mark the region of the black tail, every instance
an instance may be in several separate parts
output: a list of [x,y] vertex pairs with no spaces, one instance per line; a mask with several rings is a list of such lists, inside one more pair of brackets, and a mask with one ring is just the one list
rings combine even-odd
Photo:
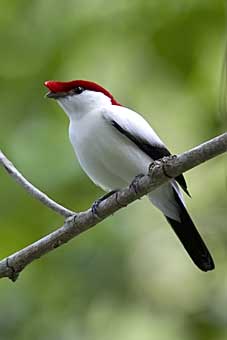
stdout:
[[214,269],[215,267],[213,260],[210,253],[196,228],[187,211],[180,199],[175,189],[173,189],[175,197],[179,206],[180,212],[180,216],[181,222],[176,221],[166,216],[165,216],[167,220],[172,227],[178,237],[186,250],[195,264],[203,271],[208,271]]

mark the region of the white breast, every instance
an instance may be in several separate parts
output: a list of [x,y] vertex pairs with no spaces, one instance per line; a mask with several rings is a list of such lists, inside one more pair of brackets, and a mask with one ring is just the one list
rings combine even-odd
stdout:
[[103,109],[102,112],[96,110],[85,115],[79,120],[70,120],[69,136],[75,152],[82,167],[89,177],[99,186],[108,191],[120,188],[128,185],[136,175],[143,173],[147,173],[148,167],[151,162],[151,158],[144,153],[132,142],[115,129],[112,125],[103,118]]

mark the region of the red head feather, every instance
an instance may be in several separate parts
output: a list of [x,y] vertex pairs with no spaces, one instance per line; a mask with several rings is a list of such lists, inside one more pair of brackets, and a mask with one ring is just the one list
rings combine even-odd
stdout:
[[114,98],[110,92],[96,83],[90,81],[82,80],[74,80],[72,81],[65,82],[53,81],[45,81],[44,85],[52,92],[56,93],[61,92],[67,92],[79,86],[83,87],[83,88],[91,91],[100,92],[102,93],[111,99],[111,104],[121,106]]

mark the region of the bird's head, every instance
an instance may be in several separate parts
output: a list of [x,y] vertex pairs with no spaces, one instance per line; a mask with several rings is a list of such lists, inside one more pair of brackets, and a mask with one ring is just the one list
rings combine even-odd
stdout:
[[47,98],[52,98],[56,100],[70,118],[75,115],[87,113],[92,110],[108,105],[120,105],[114,98],[111,93],[96,83],[90,81],[82,80],[74,80],[66,82],[52,81],[47,81],[43,84],[50,90],[47,94]]

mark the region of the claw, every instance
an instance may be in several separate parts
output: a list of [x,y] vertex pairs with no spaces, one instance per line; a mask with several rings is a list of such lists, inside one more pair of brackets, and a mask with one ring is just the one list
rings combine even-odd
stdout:
[[97,209],[98,209],[100,203],[105,200],[109,197],[116,193],[119,190],[113,190],[109,192],[108,192],[103,196],[95,201],[92,205],[91,209],[92,213],[95,217],[100,219],[101,218],[98,213]]
[[137,195],[138,191],[139,193],[138,186],[138,180],[142,178],[143,176],[144,178],[144,174],[139,174],[135,176],[130,185],[129,184],[130,189],[133,188],[133,189]]
[[99,205],[100,204],[102,200],[101,199],[97,199],[92,205],[91,209],[92,213],[96,218],[100,218],[100,217],[97,210]]
[[156,160],[151,163],[149,167],[149,171],[152,171],[155,166],[158,165],[160,166],[161,165],[165,176],[168,178],[172,179],[173,177],[168,174],[166,169],[166,165],[168,165],[168,161],[172,160],[170,159],[174,159],[178,156],[174,155],[169,155],[171,156],[166,156],[162,158]]

